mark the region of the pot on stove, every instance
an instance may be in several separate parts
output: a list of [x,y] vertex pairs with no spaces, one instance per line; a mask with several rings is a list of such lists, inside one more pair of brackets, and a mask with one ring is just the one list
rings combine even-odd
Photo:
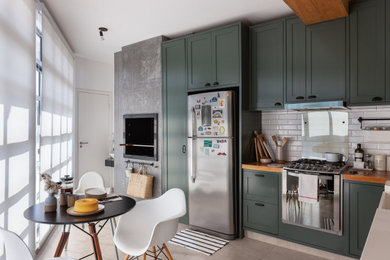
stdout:
[[340,162],[345,160],[346,159],[344,155],[340,153],[328,152],[326,152],[325,155],[326,161],[329,162]]

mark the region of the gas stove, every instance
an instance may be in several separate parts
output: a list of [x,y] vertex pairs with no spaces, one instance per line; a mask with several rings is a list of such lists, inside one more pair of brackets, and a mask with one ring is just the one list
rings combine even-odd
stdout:
[[294,161],[290,162],[288,166],[283,169],[295,171],[312,173],[331,174],[340,174],[344,172],[348,167],[345,163],[346,162],[327,162],[326,160],[306,159],[301,159]]

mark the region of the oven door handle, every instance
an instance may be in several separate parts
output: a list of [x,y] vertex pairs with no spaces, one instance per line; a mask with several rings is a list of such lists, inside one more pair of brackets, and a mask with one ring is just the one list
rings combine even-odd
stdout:
[[298,177],[299,177],[299,173],[295,173],[287,171],[287,174],[291,176]]

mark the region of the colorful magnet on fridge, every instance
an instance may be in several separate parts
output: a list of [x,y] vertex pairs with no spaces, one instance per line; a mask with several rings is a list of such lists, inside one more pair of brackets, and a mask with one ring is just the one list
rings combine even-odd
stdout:
[[214,143],[213,148],[218,149],[220,148],[220,145],[219,144],[215,144]]
[[211,102],[217,102],[218,101],[217,97],[213,97],[211,100]]
[[204,147],[212,147],[212,140],[204,140]]
[[211,135],[213,133],[210,131],[206,131],[205,134],[207,135]]
[[[195,109],[199,110],[201,108],[199,104],[197,104],[196,106],[195,104]],[[200,100],[199,99],[199,101],[200,101]]]
[[225,127],[221,126],[219,129],[219,132],[222,136],[225,132]]
[[204,149],[204,153],[205,155],[209,155],[209,149]]
[[201,126],[199,126],[198,129],[198,131],[203,131],[203,127]]
[[225,106],[225,99],[219,99],[218,101],[218,105],[220,108],[224,108]]
[[222,156],[226,156],[226,153],[222,152],[224,153],[219,153],[216,155]]

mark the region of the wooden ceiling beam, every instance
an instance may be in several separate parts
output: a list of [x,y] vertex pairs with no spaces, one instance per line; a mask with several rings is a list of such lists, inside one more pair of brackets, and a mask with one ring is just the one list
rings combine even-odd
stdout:
[[349,10],[349,0],[283,0],[296,14],[306,25],[327,21],[348,16]]

